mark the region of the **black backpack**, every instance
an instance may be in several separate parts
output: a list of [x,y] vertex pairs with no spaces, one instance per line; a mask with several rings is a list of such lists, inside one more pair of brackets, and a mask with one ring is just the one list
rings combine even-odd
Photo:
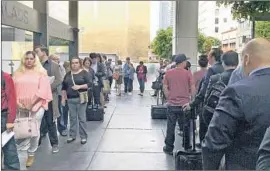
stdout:
[[207,97],[205,102],[204,109],[205,109],[211,113],[215,113],[214,112],[219,100],[219,98],[222,92],[226,87],[227,86],[223,81],[222,75],[220,74],[218,74],[218,81],[214,83],[211,87],[209,91],[209,93],[208,97]]

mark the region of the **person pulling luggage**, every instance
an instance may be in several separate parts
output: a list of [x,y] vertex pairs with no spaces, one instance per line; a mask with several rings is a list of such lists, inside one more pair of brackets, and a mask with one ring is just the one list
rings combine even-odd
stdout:
[[168,109],[167,128],[165,142],[165,146],[163,147],[163,151],[168,154],[172,155],[174,147],[175,135],[175,130],[176,122],[179,121],[183,121],[180,123],[178,123],[181,129],[183,129],[184,114],[183,113],[182,106],[187,103],[191,101],[190,97],[195,95],[195,85],[191,72],[185,69],[186,65],[187,57],[183,54],[178,54],[175,58],[176,68],[172,69],[168,71],[167,72],[164,77],[163,84],[164,93],[167,100]]

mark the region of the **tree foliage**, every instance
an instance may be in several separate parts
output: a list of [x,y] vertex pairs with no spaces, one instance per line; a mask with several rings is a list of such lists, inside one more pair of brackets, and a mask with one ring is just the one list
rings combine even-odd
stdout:
[[266,38],[266,39],[270,40],[270,21],[257,21],[255,25],[255,36],[258,37]]
[[270,1],[220,1],[216,3],[218,4],[217,5],[221,6],[219,5],[231,6],[233,17],[235,19],[247,19],[251,20],[255,17],[258,16],[269,15],[270,13]]
[[204,34],[199,31],[198,36],[199,34],[198,41],[198,52],[201,53],[206,53],[210,51],[213,46],[219,46],[221,45],[221,41],[214,37],[209,36],[205,36]]
[[170,27],[166,29],[162,29],[158,30],[157,35],[153,41],[151,46],[153,50],[153,53],[157,55],[161,58],[167,59],[171,57],[172,55],[172,28]]

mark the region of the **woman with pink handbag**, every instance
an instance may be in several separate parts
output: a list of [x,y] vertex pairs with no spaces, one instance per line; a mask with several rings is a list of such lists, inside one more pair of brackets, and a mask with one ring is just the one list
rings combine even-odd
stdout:
[[48,109],[48,104],[52,99],[52,94],[49,79],[47,75],[47,71],[43,68],[39,60],[39,59],[33,51],[27,51],[21,60],[20,65],[18,69],[14,74],[14,80],[17,99],[17,107],[18,105],[17,116],[14,125],[15,139],[21,139],[30,138],[30,146],[28,150],[28,158],[26,164],[27,168],[33,165],[34,159],[34,155],[38,147],[38,143],[40,134],[40,126],[44,111]]

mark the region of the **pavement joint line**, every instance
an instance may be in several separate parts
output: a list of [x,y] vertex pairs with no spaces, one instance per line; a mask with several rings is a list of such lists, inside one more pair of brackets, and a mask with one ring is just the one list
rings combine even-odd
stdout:
[[165,156],[164,152],[160,151],[161,152],[154,152],[140,151],[96,151],[99,153],[111,153],[126,154],[141,154],[139,153],[146,154],[164,154]]
[[105,128],[103,129],[116,130],[147,130],[151,131],[152,130],[156,131],[157,130],[163,130],[159,128],[160,129],[156,128],[158,129],[151,129],[137,128]]
[[90,167],[93,160],[97,152],[101,142],[102,141],[105,134],[106,130],[108,127],[113,115],[114,115],[114,111],[116,110],[116,106],[118,105],[115,105],[115,106],[109,120],[105,128],[104,127],[105,130],[102,135],[100,139],[96,148],[96,150],[94,150],[94,152],[93,157],[92,155],[89,165],[84,169],[86,170]]

